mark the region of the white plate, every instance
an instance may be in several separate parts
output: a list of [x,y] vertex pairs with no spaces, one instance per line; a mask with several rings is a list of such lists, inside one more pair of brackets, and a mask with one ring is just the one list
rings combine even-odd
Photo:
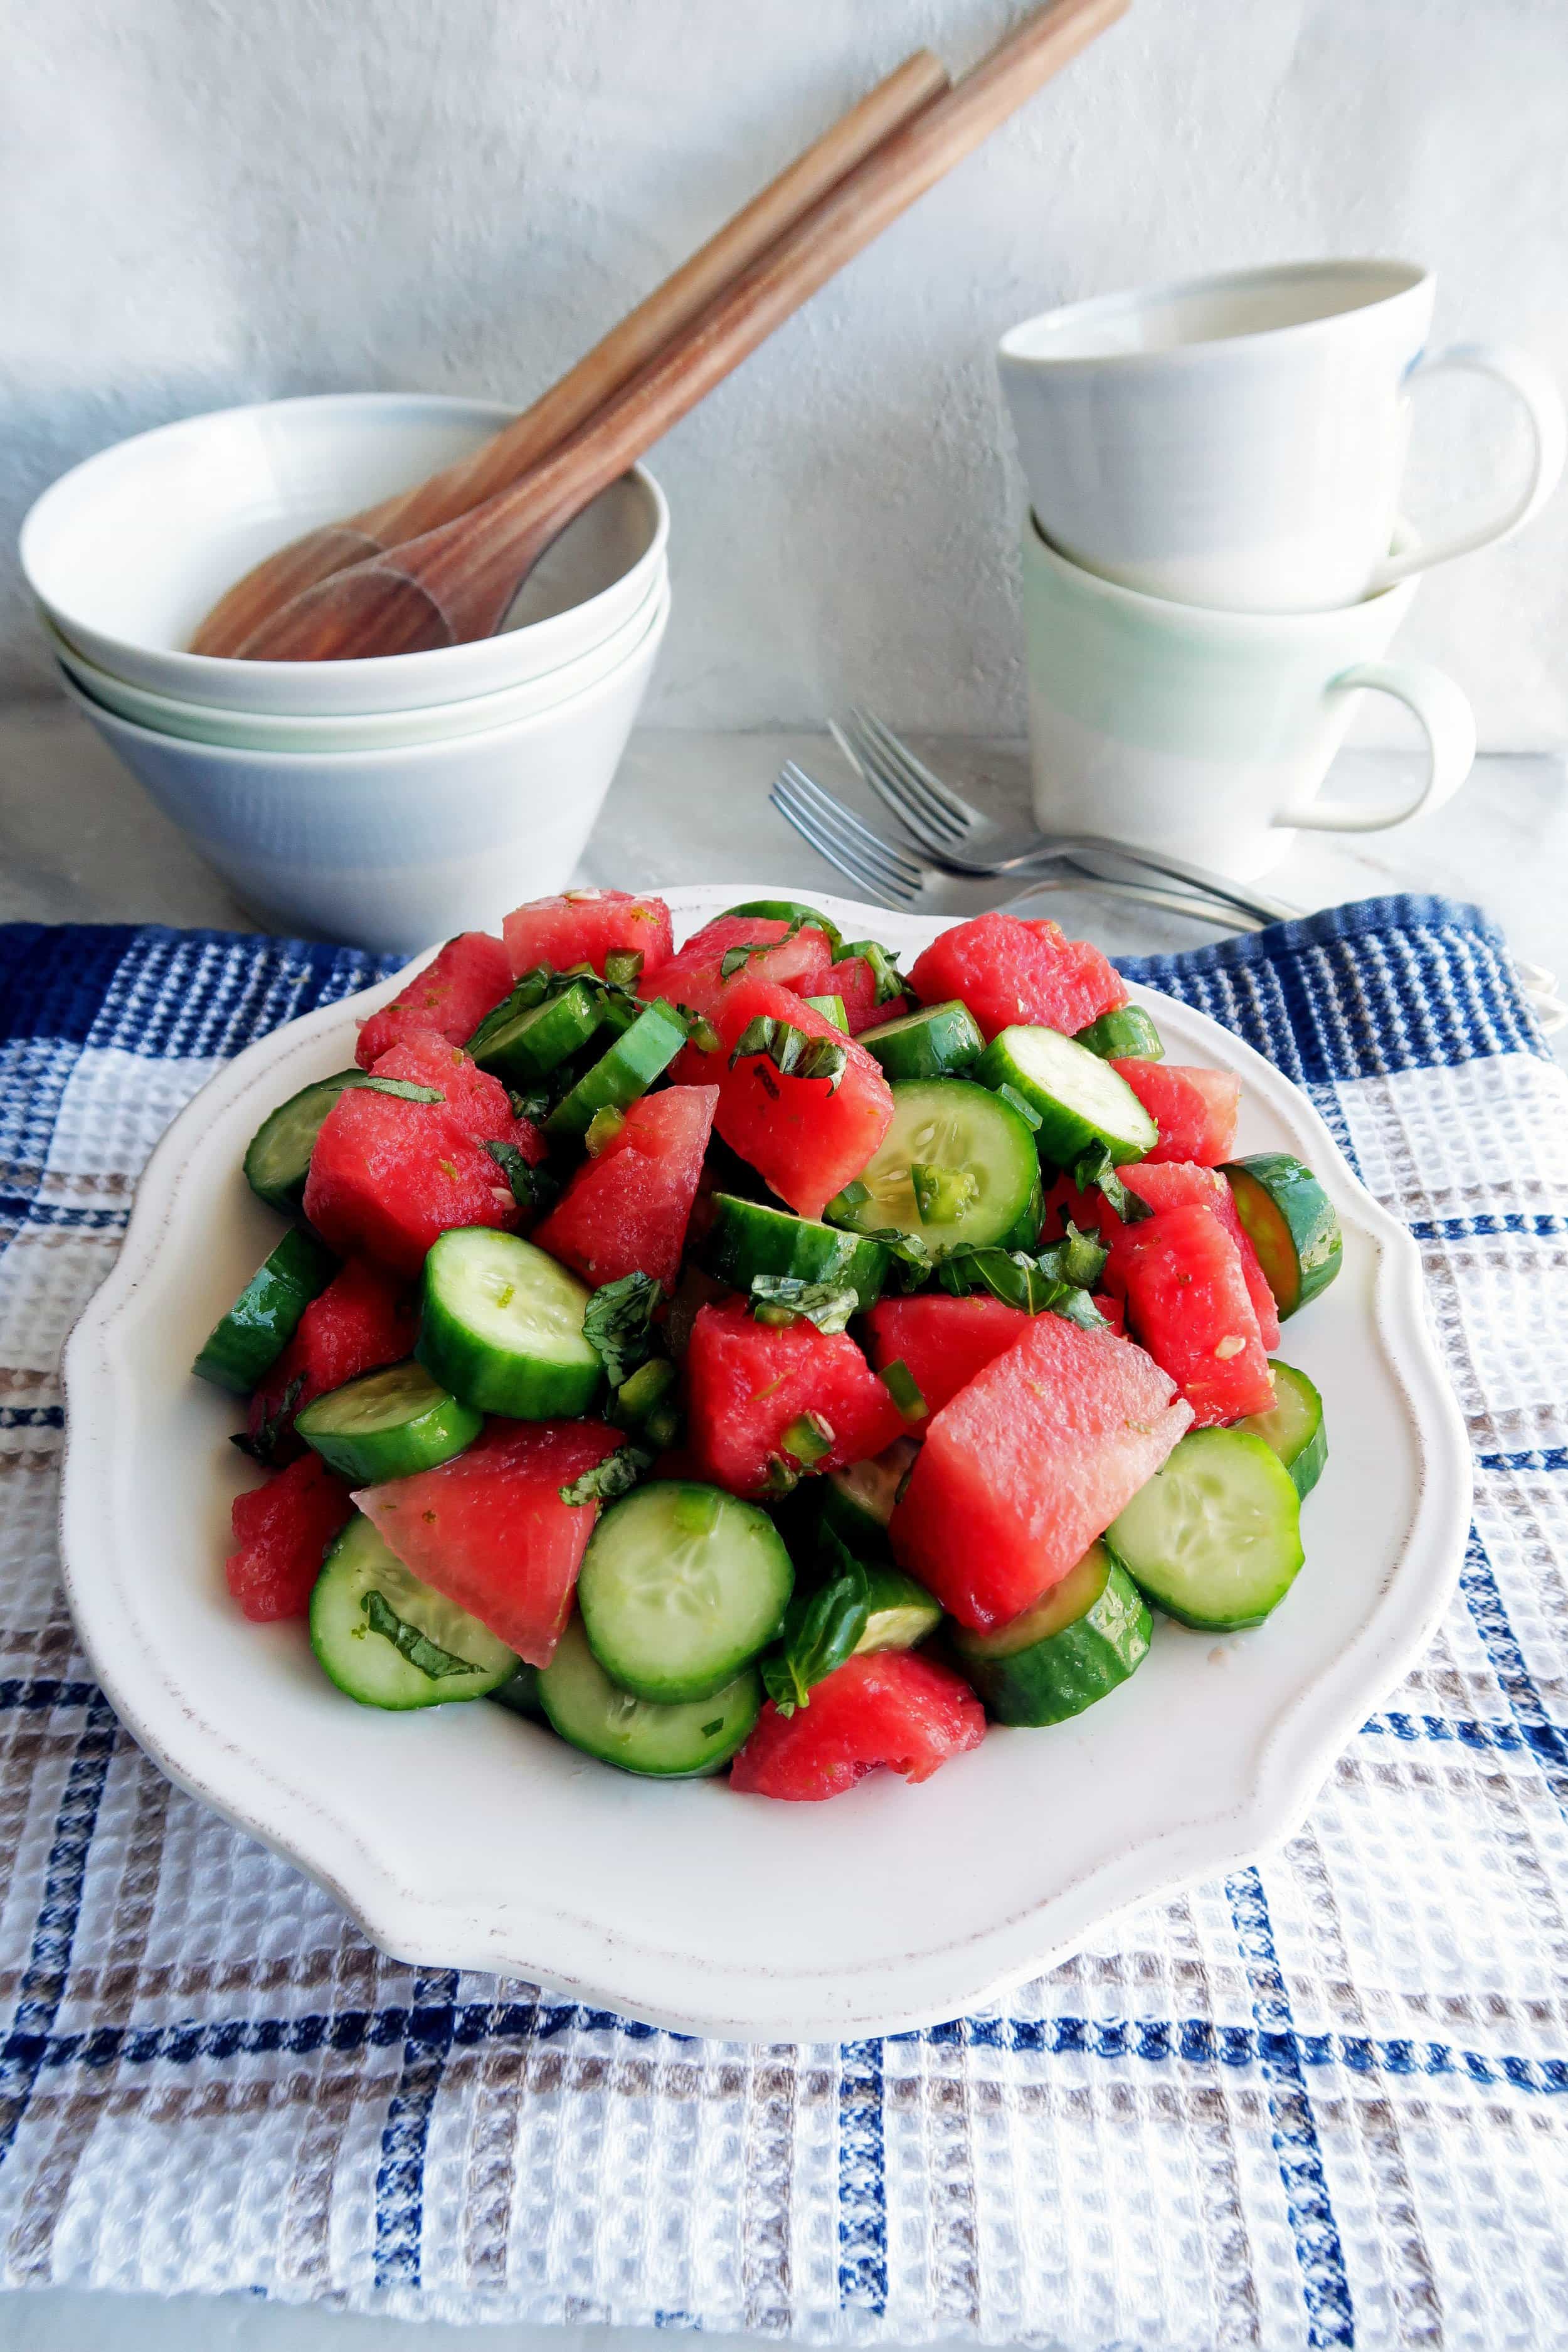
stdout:
[[[1347,1736],[1394,1685],[1427,1641],[1454,1582],[1468,1517],[1466,1435],[1426,1323],[1417,1247],[1357,1182],[1303,1095],[1206,1016],[1142,991],[1175,1059],[1226,1066],[1243,1076],[1242,1148],[1289,1147],[1316,1167],[1344,1225],[1344,1267],[1335,1288],[1289,1328],[1284,1349],[1323,1390],[1332,1455],[1306,1511],[1309,1564],[1266,1626],[1227,1641],[1163,1623],[1136,1680],[1071,1724],[1046,1731],[1000,1731],[918,1789],[884,1773],[820,1807],[737,1799],[724,1782],[644,1783],[581,1758],[544,1731],[484,1704],[399,1717],[355,1709],[319,1675],[300,1625],[253,1627],[227,1601],[222,1570],[231,1496],[248,1481],[226,1439],[236,1415],[187,1371],[199,1342],[276,1236],[277,1223],[245,1188],[240,1155],[265,1113],[300,1086],[352,1061],[356,1016],[395,992],[391,982],[262,1039],[217,1075],[170,1129],[147,1165],[121,1258],[69,1339],[62,1533],[69,1604],[94,1668],[122,1720],[175,1780],[291,1859],[333,1893],[377,1944],[410,1962],[519,1975],[658,2024],[747,2040],[832,2040],[902,2029],[963,2012],[1068,1952],[1108,1916],[1252,1854],[1297,1825]],[[851,938],[871,932],[912,953],[946,926],[822,898]],[[735,884],[669,892],[679,936],[758,889]]]

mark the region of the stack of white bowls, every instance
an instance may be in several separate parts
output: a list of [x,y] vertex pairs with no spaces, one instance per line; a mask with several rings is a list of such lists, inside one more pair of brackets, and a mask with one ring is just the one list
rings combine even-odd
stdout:
[[493,928],[514,904],[566,884],[597,816],[645,694],[668,614],[668,507],[655,481],[639,467],[614,485],[550,548],[496,636],[440,650],[347,662],[297,664],[217,659],[184,650],[222,592],[262,557],[315,526],[353,514],[474,450],[514,413],[495,404],[430,395],[367,394],[295,399],[201,415],[134,438],[79,465],[37,501],[23,528],[20,554],[68,694],[128,768],[259,919],[378,950],[415,950],[459,928]]

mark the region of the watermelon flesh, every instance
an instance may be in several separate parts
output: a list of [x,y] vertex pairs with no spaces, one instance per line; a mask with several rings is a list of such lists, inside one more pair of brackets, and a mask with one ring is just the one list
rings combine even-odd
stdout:
[[356,1048],[358,1066],[369,1071],[381,1056],[409,1037],[428,1031],[461,1046],[510,988],[512,973],[502,942],[483,932],[468,932],[450,940],[390,1004],[372,1014],[363,1025]]
[[888,1391],[847,1333],[824,1334],[805,1319],[783,1328],[757,1323],[742,1299],[733,1297],[698,1311],[684,1360],[688,1395],[688,1447],[700,1475],[748,1499],[763,1497],[803,1466],[784,1445],[785,1433],[808,1412],[819,1416],[831,1443],[809,1466],[824,1472],[879,1454],[906,1430],[904,1421]]
[[[1279,1345],[1280,1327],[1277,1304],[1250,1236],[1243,1227],[1228,1181],[1216,1170],[1190,1162],[1144,1162],[1120,1169],[1122,1182],[1155,1211],[1198,1202],[1212,1208],[1235,1243],[1242,1262],[1244,1276],[1266,1350],[1271,1352]],[[1098,1230],[1111,1250],[1103,1278],[1114,1297],[1124,1295],[1124,1243],[1136,1227],[1126,1226],[1100,1192],[1079,1193],[1068,1177],[1059,1177],[1047,1196],[1041,1236],[1047,1244],[1060,1238],[1067,1219],[1084,1231]]]
[[640,897],[613,889],[577,889],[527,903],[504,919],[503,934],[511,976],[516,977],[543,963],[560,971],[585,962],[603,977],[606,956],[614,952],[641,952],[643,973],[651,973],[669,958],[674,940],[668,905],[658,897]]
[[235,1549],[225,1563],[229,1592],[246,1617],[257,1622],[305,1616],[326,1549],[353,1513],[350,1489],[313,1454],[307,1454],[268,1478],[266,1485],[236,1496],[230,1513]]
[[929,1415],[938,1412],[973,1378],[1022,1335],[1031,1318],[989,1297],[955,1297],[936,1294],[879,1302],[865,1316],[872,1361],[880,1373],[894,1360],[902,1360],[921,1391]]
[[559,1203],[535,1230],[531,1238],[595,1286],[639,1270],[658,1278],[668,1292],[675,1288],[719,1095],[718,1087],[673,1087],[647,1096],[631,1105],[616,1135],[577,1172]]
[[559,1492],[624,1444],[624,1435],[599,1423],[559,1421],[526,1424],[493,1420],[464,1453],[434,1469],[359,1491],[353,1498],[409,1570],[476,1618],[530,1664],[548,1665],[569,1617],[578,1570],[597,1516],[597,1504],[567,1505]]
[[1015,1023],[1039,1025],[1071,1034],[1127,1002],[1126,985],[1104,955],[1089,942],[1068,940],[1057,925],[991,912],[944,931],[919,958],[908,976],[912,992],[924,1005],[962,998],[989,1040]]
[[910,1009],[908,997],[900,994],[883,1003],[877,1002],[877,977],[869,962],[864,957],[849,957],[830,966],[823,989],[810,992],[839,995],[845,1006],[848,1033],[855,1036],[866,1028],[899,1018]]
[[1159,1128],[1159,1139],[1142,1164],[1182,1161],[1215,1168],[1235,1156],[1241,1080],[1234,1075],[1203,1067],[1133,1059],[1116,1059],[1111,1065],[1132,1088]]
[[[892,1121],[892,1098],[887,1079],[873,1057],[788,989],[763,980],[742,977],[729,983],[712,1017],[721,1043],[710,1054],[689,1045],[676,1065],[676,1076],[684,1083],[719,1085],[716,1131],[797,1214],[816,1218],[827,1202],[868,1163]],[[782,1075],[765,1056],[748,1056],[731,1069],[730,1055],[748,1023],[758,1017],[779,1018],[812,1037],[825,1037],[842,1045],[847,1064],[837,1082]]]
[[[304,1311],[291,1339],[250,1401],[247,1427],[253,1442],[268,1423],[275,1433],[270,1451],[274,1461],[289,1461],[304,1451],[303,1442],[293,1434],[294,1417],[312,1400],[365,1373],[402,1360],[412,1353],[417,1327],[417,1294],[399,1277],[363,1261],[349,1261]],[[300,1383],[285,1412],[284,1399]]]
[[1169,1376],[1141,1349],[1108,1331],[1084,1329],[1046,1312],[931,1419],[903,1498],[895,1508],[889,1531],[895,1558],[964,1625],[985,1632],[1018,1615],[1059,1582],[1167,1456],[1194,1417]]
[[770,1700],[731,1769],[731,1786],[740,1791],[788,1801],[820,1801],[844,1792],[878,1768],[889,1769],[913,1783],[928,1780],[949,1758],[978,1747],[985,1735],[984,1711],[968,1685],[948,1667],[913,1651],[853,1656],[812,1687],[808,1706],[785,1717]]
[[1118,1244],[1129,1325],[1142,1344],[1173,1380],[1192,1408],[1194,1426],[1211,1426],[1271,1409],[1275,1400],[1272,1374],[1238,1251],[1215,1210],[1200,1202],[1166,1209],[1134,1225]]
[[440,1102],[414,1100],[362,1087],[343,1092],[323,1123],[313,1150],[303,1202],[305,1216],[328,1244],[345,1256],[366,1255],[412,1278],[438,1234],[454,1226],[483,1225],[514,1230],[523,1216],[497,1162],[484,1146],[488,1139],[513,1145],[531,1166],[544,1158],[543,1138],[527,1120],[514,1118],[505,1087],[436,1032],[410,1036],[381,1058],[372,1074],[436,1089]]
[[[743,982],[761,979],[802,995],[829,993],[833,954],[826,934],[813,925],[795,929],[782,919],[726,916],[715,919],[693,935],[658,973],[656,982],[643,986],[644,996],[658,996],[717,1021],[719,1005]],[[742,948],[763,948],[726,980],[721,970],[725,955]]]

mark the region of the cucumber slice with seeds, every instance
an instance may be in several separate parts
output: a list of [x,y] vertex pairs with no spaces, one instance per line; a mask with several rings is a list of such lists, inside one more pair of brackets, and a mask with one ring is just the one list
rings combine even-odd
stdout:
[[310,1234],[292,1230],[279,1243],[208,1337],[192,1366],[196,1375],[236,1394],[250,1395],[288,1345],[307,1306],[324,1289],[338,1269],[338,1261]]
[[1103,1059],[1163,1059],[1164,1046],[1153,1022],[1142,1009],[1130,1004],[1103,1014],[1077,1033],[1075,1041]]
[[1103,1060],[1070,1037],[1040,1026],[1016,1025],[1002,1030],[975,1067],[973,1076],[983,1087],[1011,1088],[1031,1106],[1041,1120],[1036,1139],[1041,1160],[1058,1167],[1068,1167],[1086,1150],[1103,1144],[1118,1165],[1139,1160],[1158,1142],[1157,1126],[1125,1080]]
[[523,1089],[552,1072],[589,1044],[601,1026],[604,1013],[597,993],[586,981],[580,981],[555,997],[513,1008],[511,999],[491,1013],[469,1039],[466,1049],[479,1066],[510,1086]]
[[369,1519],[356,1514],[331,1545],[311,1594],[309,1617],[310,1645],[321,1667],[338,1688],[361,1704],[394,1711],[406,1711],[489,1696],[508,1682],[521,1662],[475,1618],[416,1578],[396,1559]]
[[890,1264],[887,1251],[877,1243],[821,1222],[721,1192],[712,1195],[713,1223],[700,1252],[708,1270],[747,1295],[756,1276],[795,1277],[810,1283],[830,1283],[854,1289],[860,1309],[869,1308],[880,1295]]
[[340,1072],[302,1088],[268,1115],[252,1139],[244,1157],[243,1172],[254,1193],[288,1217],[300,1214],[312,1150],[322,1125],[342,1091],[365,1085],[371,1073],[356,1068]]
[[1005,1725],[1035,1727],[1058,1723],[1078,1715],[1128,1680],[1147,1655],[1152,1635],[1152,1617],[1137,1586],[1098,1541],[1058,1585],[1031,1610],[989,1634],[954,1627],[951,1642],[960,1667],[993,1717]]
[[1326,1463],[1328,1452],[1321,1397],[1313,1383],[1298,1369],[1271,1359],[1277,1401],[1271,1411],[1248,1416],[1235,1425],[1261,1436],[1288,1468],[1300,1496],[1304,1498],[1316,1484]]
[[296,1416],[295,1429],[335,1472],[354,1486],[367,1486],[414,1475],[456,1456],[480,1433],[482,1415],[441,1387],[420,1363],[411,1361],[367,1374],[317,1398]]
[[672,1007],[660,1001],[647,1005],[608,1051],[592,1065],[549,1115],[545,1132],[556,1142],[580,1141],[596,1114],[604,1110],[624,1110],[642,1097],[672,1063],[687,1043],[688,1029]]
[[984,1050],[984,1036],[966,1005],[958,999],[912,1012],[861,1032],[858,1042],[874,1055],[890,1081],[932,1079],[963,1072],[978,1061]]
[[475,1411],[529,1420],[577,1417],[589,1411],[605,1380],[602,1360],[584,1333],[584,1318],[590,1296],[587,1287],[547,1253],[514,1235],[486,1228],[457,1228],[438,1235],[426,1259],[416,1358],[437,1382]]
[[716,1487],[695,1482],[662,1481],[643,1486],[603,1513],[589,1541],[577,1583],[577,1601],[585,1635],[595,1658],[615,1684],[643,1699],[667,1706],[707,1698],[722,1690],[778,1633],[795,1578],[789,1553],[766,1512]]
[[1343,1252],[1339,1217],[1319,1181],[1302,1162],[1288,1153],[1260,1153],[1224,1166],[1240,1220],[1252,1240],[1282,1320],[1325,1290],[1339,1273]]
[[1238,1426],[1190,1431],[1106,1532],[1105,1542],[1151,1601],[1173,1617],[1195,1627],[1228,1630],[1259,1624],[1282,1600],[1302,1564],[1299,1493],[1289,1470],[1262,1436]]
[[639,1699],[612,1682],[593,1654],[579,1618],[572,1618],[549,1665],[539,1674],[538,1694],[551,1725],[563,1739],[596,1759],[644,1777],[688,1778],[710,1775],[721,1769],[748,1737],[761,1709],[763,1690],[760,1674],[751,1665],[712,1697],[666,1706]]
[[[963,1244],[1037,1246],[1043,1197],[1034,1139],[1023,1116],[986,1088],[958,1078],[893,1084],[893,1117],[883,1140],[857,1181],[828,1204],[824,1215],[833,1223],[867,1234],[887,1226],[922,1238],[938,1252]],[[922,1218],[911,1173],[916,1165],[973,1175],[975,1191],[952,1217]]]

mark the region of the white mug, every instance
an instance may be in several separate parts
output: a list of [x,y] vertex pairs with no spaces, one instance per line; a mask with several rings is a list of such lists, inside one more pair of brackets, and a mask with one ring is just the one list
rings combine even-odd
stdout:
[[[1551,493],[1563,467],[1564,406],[1549,373],[1526,352],[1478,342],[1425,354],[1435,290],[1431,274],[1398,261],[1344,260],[1276,267],[1101,298],[1045,314],[1013,329],[1002,341],[998,361],[1035,513],[1049,541],[1081,566],[1147,594],[1241,612],[1321,611],[1345,604],[1519,530]],[[1522,404],[1534,436],[1530,478],[1483,521],[1388,556],[1409,432],[1408,387],[1442,369],[1475,371],[1500,379]]]
[[[1045,832],[1107,835],[1175,853],[1240,880],[1261,876],[1286,856],[1296,828],[1357,833],[1385,829],[1444,804],[1466,779],[1476,753],[1473,713],[1457,684],[1432,667],[1383,658],[1419,586],[1413,578],[1349,607],[1315,614],[1272,615],[1224,613],[1141,594],[1069,563],[1032,524],[1026,530],[1023,572],[1034,809]],[[1421,789],[1399,807],[1368,809],[1316,796],[1363,690],[1388,692],[1413,710],[1428,740],[1428,770]]]

